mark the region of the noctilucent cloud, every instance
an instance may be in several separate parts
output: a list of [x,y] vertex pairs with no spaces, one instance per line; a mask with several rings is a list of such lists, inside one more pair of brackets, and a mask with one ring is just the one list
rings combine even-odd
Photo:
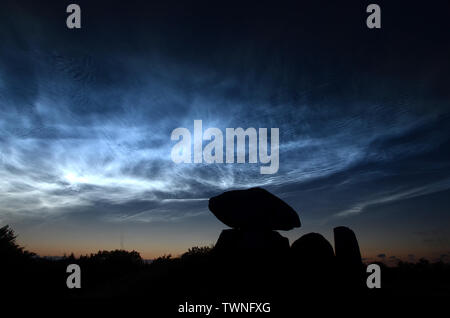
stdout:
[[[447,260],[450,250],[450,64],[449,23],[444,14],[449,5],[439,1],[440,10],[413,6],[406,8],[382,2],[383,22],[381,30],[369,30],[365,25],[365,9],[356,4],[348,7],[326,4],[262,4],[244,6],[226,2],[169,3],[105,2],[101,5],[79,0],[82,11],[82,29],[70,30],[65,27],[65,3],[6,1],[0,8],[0,222],[11,225],[19,235],[20,243],[41,255],[84,254],[103,249],[136,249],[147,259],[169,253],[175,255],[192,246],[213,244],[224,227],[208,210],[208,198],[230,189],[261,186],[281,197],[299,212],[302,228],[283,233],[291,242],[307,232],[320,232],[332,242],[332,228],[339,225],[348,225],[357,233],[364,258],[381,260],[380,255],[408,260],[424,257]],[[170,157],[174,142],[170,133],[179,126],[193,131],[194,120],[202,120],[203,128],[216,127],[225,132],[227,127],[279,128],[279,170],[273,174],[260,174],[260,164],[175,164]],[[425,23],[410,23],[419,17]]]

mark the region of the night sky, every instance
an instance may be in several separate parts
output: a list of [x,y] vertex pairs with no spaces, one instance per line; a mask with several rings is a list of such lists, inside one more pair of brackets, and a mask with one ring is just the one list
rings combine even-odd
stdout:
[[[229,1],[1,1],[0,16],[0,225],[10,224],[19,235],[19,242],[39,255],[86,254],[102,249],[137,249],[146,259],[169,253],[176,255],[193,246],[214,244],[224,226],[208,210],[208,198],[227,190],[260,186],[278,195],[298,211],[303,227],[283,233],[291,242],[307,232],[320,232],[333,243],[332,228],[343,224],[355,230],[365,259],[416,260],[421,257],[450,261],[450,5],[447,1],[379,3],[382,11],[382,29],[373,31],[366,27],[366,1],[303,2]],[[170,140],[172,130],[180,126],[193,130],[194,119],[202,119],[204,128],[280,128],[279,172],[271,175],[260,174],[260,164],[174,164],[169,153],[176,142]],[[75,2],[81,6],[82,29],[69,31],[66,26],[66,5]]]

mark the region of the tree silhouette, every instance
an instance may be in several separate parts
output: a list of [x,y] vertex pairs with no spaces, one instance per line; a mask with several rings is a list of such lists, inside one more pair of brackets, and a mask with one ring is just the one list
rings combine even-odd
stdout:
[[7,260],[10,259],[25,258],[29,258],[35,255],[35,254],[27,251],[16,243],[17,236],[13,230],[7,225],[0,228],[0,254],[2,258]]

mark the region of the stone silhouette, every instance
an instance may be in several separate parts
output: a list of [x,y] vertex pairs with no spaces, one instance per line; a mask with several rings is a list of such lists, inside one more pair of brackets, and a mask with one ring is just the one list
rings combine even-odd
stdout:
[[253,188],[246,190],[228,191],[209,200],[209,210],[221,221],[233,229],[223,229],[213,249],[215,259],[214,272],[220,273],[222,291],[232,293],[236,291],[237,286],[242,293],[253,294],[257,291],[276,290],[289,280],[289,271],[286,265],[290,251],[289,240],[275,230],[287,230],[300,226],[300,220],[296,212],[287,204],[276,196],[261,188]]
[[294,259],[299,260],[303,263],[312,264],[310,265],[314,266],[321,264],[328,264],[334,261],[334,253],[333,248],[329,242],[319,233],[309,233],[304,235],[298,239],[292,244],[291,249],[291,253]]
[[234,291],[238,282],[240,290],[245,286],[253,286],[249,293],[281,287],[283,283],[291,281],[302,287],[305,292],[322,294],[326,292],[332,293],[338,285],[353,290],[362,284],[363,266],[357,240],[353,231],[346,227],[338,227],[334,229],[335,241],[335,249],[320,233],[309,233],[302,236],[290,246],[287,238],[281,235],[276,230],[290,230],[301,225],[299,217],[296,211],[281,199],[261,188],[253,188],[246,190],[240,190],[228,191],[209,199],[209,209],[218,219],[232,228],[222,230],[213,250],[215,257],[215,272],[221,275],[221,287],[225,290]]
[[228,249],[236,251],[243,250],[260,250],[276,252],[287,252],[289,249],[289,240],[278,233],[279,232],[268,230],[254,230],[250,229],[246,230],[236,229],[229,229],[222,231],[215,246],[216,250],[223,250]]
[[287,252],[289,248],[289,240],[273,230],[287,230],[300,226],[300,220],[296,212],[286,203],[279,198],[267,191],[261,188],[253,188],[246,190],[240,190],[228,191],[209,200],[209,208],[216,217],[225,224],[234,229],[223,230],[216,244],[215,249],[221,252],[229,251],[238,252],[248,252],[252,251],[263,252]]
[[333,248],[329,242],[320,234],[316,233],[309,233],[302,236],[292,244],[290,252],[291,266],[295,274],[294,279],[305,288],[319,290],[326,286],[333,285],[333,282],[335,258]]
[[290,230],[301,225],[299,217],[295,210],[279,198],[267,191],[261,188],[252,188],[245,190],[238,190],[228,191],[218,196],[210,198],[209,203],[209,209],[221,222],[233,228],[242,229],[288,230]]
[[336,256],[340,262],[346,263],[350,266],[355,267],[359,267],[362,263],[360,251],[358,243],[355,235],[353,231],[347,227],[341,226],[334,228],[334,236],[335,242]]
[[358,242],[353,231],[347,227],[342,226],[334,228],[335,249],[337,265],[341,274],[340,276],[347,284],[351,284],[355,286],[362,286],[363,282],[364,270]]

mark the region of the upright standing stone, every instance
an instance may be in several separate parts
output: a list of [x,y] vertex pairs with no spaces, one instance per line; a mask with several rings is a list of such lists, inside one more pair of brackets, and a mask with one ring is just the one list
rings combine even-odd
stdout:
[[296,261],[297,259],[303,263],[311,264],[314,266],[320,266],[324,265],[326,266],[330,266],[334,259],[334,253],[333,249],[331,245],[321,234],[317,233],[309,233],[302,236],[293,243],[291,247],[291,254]]
[[342,283],[348,286],[355,287],[364,285],[363,284],[364,271],[358,242],[353,231],[347,227],[342,226],[334,228],[335,251],[337,263],[339,268],[338,269],[342,276]]
[[216,251],[239,251],[247,253],[250,251],[257,251],[261,253],[265,253],[267,258],[271,253],[281,252],[286,253],[289,249],[289,240],[275,231],[268,231],[229,229],[222,231],[215,246]]
[[326,290],[330,290],[334,284],[335,255],[331,245],[320,233],[309,233],[302,236],[293,243],[290,250],[293,281],[297,284],[303,286],[304,290],[314,290],[318,291],[322,294]]

